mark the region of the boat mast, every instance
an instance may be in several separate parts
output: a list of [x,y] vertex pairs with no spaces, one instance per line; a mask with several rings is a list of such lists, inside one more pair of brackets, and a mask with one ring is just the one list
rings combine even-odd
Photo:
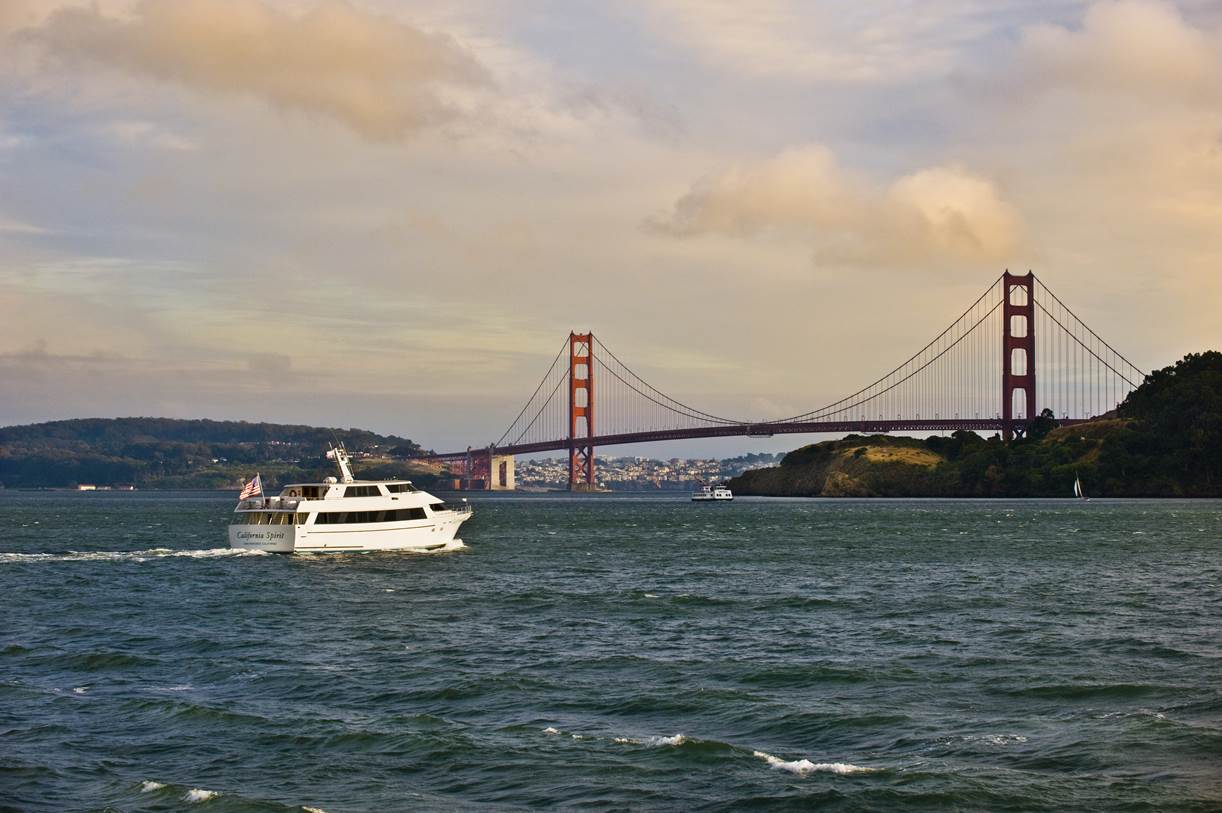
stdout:
[[340,481],[344,483],[350,483],[354,481],[349,465],[349,456],[341,442],[337,446],[333,445],[328,456],[335,460],[340,471]]

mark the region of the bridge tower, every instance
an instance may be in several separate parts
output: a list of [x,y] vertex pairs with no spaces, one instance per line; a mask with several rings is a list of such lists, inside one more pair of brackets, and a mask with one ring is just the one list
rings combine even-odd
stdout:
[[[1009,440],[1017,434],[1021,436],[1031,421],[1037,416],[1036,401],[1034,274],[1014,275],[1007,271],[1003,274],[1003,319],[1002,414],[1004,439]],[[1015,395],[1018,391],[1023,393],[1025,414],[1016,420],[1014,414]]]
[[582,334],[571,332],[569,340],[570,357],[569,372],[569,433],[568,437],[569,459],[569,491],[593,490],[596,486],[594,446],[588,441],[595,435],[594,400],[593,352],[594,337],[591,332]]

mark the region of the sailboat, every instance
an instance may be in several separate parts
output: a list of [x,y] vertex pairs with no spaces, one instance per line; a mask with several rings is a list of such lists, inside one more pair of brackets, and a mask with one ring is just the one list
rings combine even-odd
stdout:
[[1084,501],[1089,499],[1084,493],[1079,477],[1075,473],[1075,481],[1073,486],[1074,496]]

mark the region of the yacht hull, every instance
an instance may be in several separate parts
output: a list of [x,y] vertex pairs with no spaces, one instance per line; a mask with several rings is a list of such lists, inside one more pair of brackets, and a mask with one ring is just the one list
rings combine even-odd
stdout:
[[426,522],[415,522],[389,527],[384,523],[366,525],[350,525],[342,528],[310,526],[264,526],[234,525],[229,528],[229,545],[233,549],[256,550],[272,553],[327,553],[401,551],[427,552],[459,549],[463,543],[456,538],[459,526],[472,515],[468,514],[438,515]]

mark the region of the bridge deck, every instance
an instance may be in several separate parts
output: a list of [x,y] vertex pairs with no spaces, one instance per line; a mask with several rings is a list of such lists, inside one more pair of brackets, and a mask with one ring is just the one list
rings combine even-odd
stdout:
[[[660,430],[597,436],[579,439],[580,444],[597,447],[684,439],[726,437],[768,437],[781,434],[846,433],[870,434],[919,431],[1003,431],[1004,423],[1000,417],[985,419],[934,419],[790,422],[776,423],[730,424],[669,430]],[[515,455],[555,451],[568,451],[571,443],[566,439],[494,447],[494,453],[501,455]],[[467,457],[468,451],[435,454],[429,457],[435,459],[458,459]],[[1087,419],[1058,419],[1059,425],[1073,425],[1083,422]],[[488,448],[473,448],[470,453],[482,456],[488,452]]]

